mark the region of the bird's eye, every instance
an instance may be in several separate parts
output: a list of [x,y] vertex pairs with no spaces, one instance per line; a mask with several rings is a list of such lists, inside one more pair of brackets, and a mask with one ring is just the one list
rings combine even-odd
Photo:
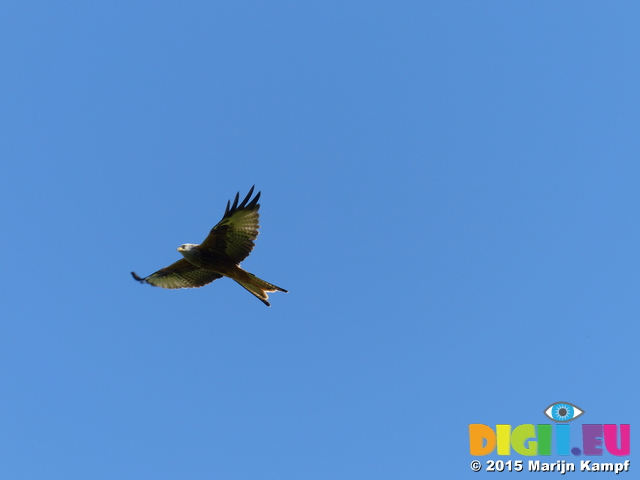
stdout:
[[580,416],[585,412],[576,406],[567,402],[559,402],[549,406],[544,412],[547,417],[554,421],[559,422],[568,422],[574,420]]

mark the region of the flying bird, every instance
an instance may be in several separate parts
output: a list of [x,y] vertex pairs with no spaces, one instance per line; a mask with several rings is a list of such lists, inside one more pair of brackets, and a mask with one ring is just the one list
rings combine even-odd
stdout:
[[260,192],[250,201],[255,186],[253,186],[243,201],[239,204],[239,191],[236,195],[233,204],[228,201],[222,220],[212,228],[209,234],[200,245],[184,244],[177,249],[184,258],[144,278],[139,277],[135,272],[131,272],[135,280],[163,288],[172,289],[201,287],[225,276],[234,280],[268,306],[270,306],[267,293],[278,291],[288,293],[286,290],[267,282],[244,270],[239,265],[252,251],[259,227],[259,204]]

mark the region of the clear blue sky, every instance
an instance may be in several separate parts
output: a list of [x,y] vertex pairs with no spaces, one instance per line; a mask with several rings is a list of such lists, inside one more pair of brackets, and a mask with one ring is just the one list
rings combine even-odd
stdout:
[[[584,423],[630,423],[639,428],[637,371],[640,304],[640,52],[639,5],[635,2],[237,2],[8,2],[0,14],[0,218],[3,224],[0,341],[0,477],[10,479],[410,479],[481,478],[469,469],[468,424],[550,423],[541,413],[553,401],[570,401],[585,411]],[[220,218],[228,198],[253,186],[262,191],[261,234],[244,268],[291,291],[272,295],[269,309],[228,278],[201,289],[170,291],[134,283],[129,271],[146,275],[179,259],[178,245],[200,242]]]

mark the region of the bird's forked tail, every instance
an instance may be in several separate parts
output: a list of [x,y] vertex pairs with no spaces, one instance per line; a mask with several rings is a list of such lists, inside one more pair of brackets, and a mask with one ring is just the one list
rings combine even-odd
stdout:
[[252,274],[238,267],[234,275],[230,277],[268,306],[270,306],[267,293],[279,291],[281,292],[288,293],[288,291],[263,280]]

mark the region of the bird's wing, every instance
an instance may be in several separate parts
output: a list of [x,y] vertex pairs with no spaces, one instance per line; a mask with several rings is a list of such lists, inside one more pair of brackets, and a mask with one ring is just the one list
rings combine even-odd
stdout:
[[200,246],[209,249],[217,256],[230,260],[237,265],[247,257],[254,247],[254,242],[259,232],[259,216],[258,211],[260,206],[258,203],[260,192],[249,202],[254,190],[254,185],[239,205],[239,193],[237,193],[232,206],[229,201],[222,219],[212,230]]
[[163,288],[172,289],[201,287],[223,276],[220,274],[194,266],[185,259],[181,259],[173,264],[158,271],[144,278],[139,277],[135,272],[131,272],[134,278],[142,283],[146,283]]

